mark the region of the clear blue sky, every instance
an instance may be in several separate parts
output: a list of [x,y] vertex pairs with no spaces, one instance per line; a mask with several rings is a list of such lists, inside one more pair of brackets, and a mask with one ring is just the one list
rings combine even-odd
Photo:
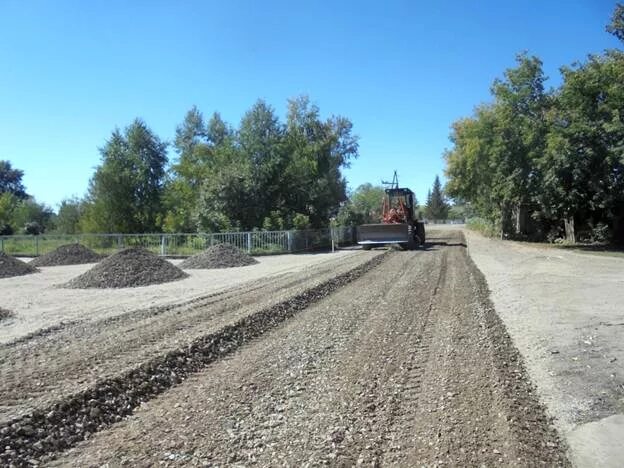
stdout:
[[0,0],[0,159],[7,159],[24,171],[27,190],[39,200],[54,206],[64,197],[84,194],[94,167],[99,163],[99,149],[116,126],[123,127],[141,116],[163,139],[172,140],[176,126],[194,103],[207,115],[217,110],[233,125],[258,98],[263,98],[284,115],[286,98],[307,93],[324,115],[340,114],[350,118],[360,139],[360,156],[346,172],[350,187],[389,178],[397,168],[402,184],[411,187],[422,201],[436,174],[442,174],[450,124],[456,119],[470,114],[476,104],[488,100],[491,81],[514,63],[515,54],[525,49],[541,58],[553,86],[559,82],[559,67],[618,44],[604,30],[616,2],[601,0],[533,1],[430,1],[418,0],[396,1],[68,1]]

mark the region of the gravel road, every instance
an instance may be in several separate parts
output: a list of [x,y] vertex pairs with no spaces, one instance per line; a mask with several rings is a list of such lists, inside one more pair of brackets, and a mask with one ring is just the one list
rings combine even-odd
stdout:
[[[431,233],[427,251],[392,252],[377,266],[304,309],[276,327],[187,378],[158,397],[145,401],[129,418],[97,433],[48,463],[60,466],[110,466],[199,465],[319,465],[349,466],[357,463],[406,466],[433,465],[473,466],[477,465],[568,466],[561,445],[527,378],[522,360],[490,303],[484,278],[468,257],[460,232]],[[255,299],[267,301],[269,295],[281,295],[280,290],[263,289]],[[118,343],[118,328],[108,338]],[[124,350],[130,342],[122,340],[118,348]],[[176,323],[186,328],[186,316]],[[145,338],[160,343],[161,336]]]
[[29,335],[0,347],[0,424],[30,413],[34,410],[43,409],[54,402],[93,386],[97,381],[123,373],[154,357],[185,346],[197,338],[217,331],[256,311],[273,305],[367,261],[382,252],[359,252],[346,256],[326,257],[326,261],[296,272],[286,273],[240,284],[235,287],[199,296],[185,302],[134,310],[98,320],[66,324],[40,334]]

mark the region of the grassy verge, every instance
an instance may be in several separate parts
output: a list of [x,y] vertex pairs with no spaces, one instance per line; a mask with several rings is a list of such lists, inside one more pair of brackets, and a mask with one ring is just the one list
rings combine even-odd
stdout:
[[471,230],[478,232],[487,237],[501,237],[498,230],[493,223],[483,218],[477,217],[467,219],[466,223],[466,227]]

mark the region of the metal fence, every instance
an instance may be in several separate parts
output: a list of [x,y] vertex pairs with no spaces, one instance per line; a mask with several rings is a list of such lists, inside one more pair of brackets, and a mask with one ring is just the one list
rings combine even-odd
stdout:
[[49,252],[64,244],[79,243],[99,253],[109,254],[124,248],[138,246],[143,247],[161,256],[190,256],[218,243],[229,243],[253,255],[273,254],[319,250],[332,247],[332,241],[337,246],[343,246],[355,243],[355,230],[351,227],[336,227],[319,230],[285,231],[266,231],[234,232],[207,234],[190,233],[158,234],[110,234],[40,235],[0,236],[0,251],[16,256],[38,256]]

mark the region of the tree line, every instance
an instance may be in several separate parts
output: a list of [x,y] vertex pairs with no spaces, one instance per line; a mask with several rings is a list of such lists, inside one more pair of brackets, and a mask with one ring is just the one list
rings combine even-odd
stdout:
[[[560,69],[564,80],[557,89],[546,89],[546,78],[539,58],[525,54],[517,56],[517,66],[505,71],[504,78],[495,80],[491,88],[493,102],[478,106],[472,116],[456,121],[452,126],[451,141],[453,146],[446,154],[447,193],[458,200],[468,202],[472,210],[490,223],[494,230],[510,237],[556,240],[557,239],[624,242],[624,53],[620,50],[609,50]],[[624,42],[624,5],[618,5],[607,30]]]
[[[289,100],[285,121],[281,121],[273,108],[262,100],[257,101],[243,116],[237,128],[231,127],[216,111],[207,120],[197,106],[190,109],[176,130],[173,143],[164,142],[142,119],[136,119],[124,129],[115,129],[100,150],[101,160],[89,182],[87,193],[83,198],[66,199],[61,203],[57,214],[27,195],[21,182],[22,172],[13,168],[5,161],[0,163],[0,225],[3,234],[22,232],[33,233],[47,232],[82,233],[211,232],[260,229],[270,230],[315,228],[326,226],[347,198],[347,183],[341,172],[358,154],[358,137],[354,135],[352,121],[340,115],[322,119],[319,108],[304,96]],[[36,207],[42,216],[18,216],[27,206]],[[167,151],[172,146],[176,156],[170,162]]]

